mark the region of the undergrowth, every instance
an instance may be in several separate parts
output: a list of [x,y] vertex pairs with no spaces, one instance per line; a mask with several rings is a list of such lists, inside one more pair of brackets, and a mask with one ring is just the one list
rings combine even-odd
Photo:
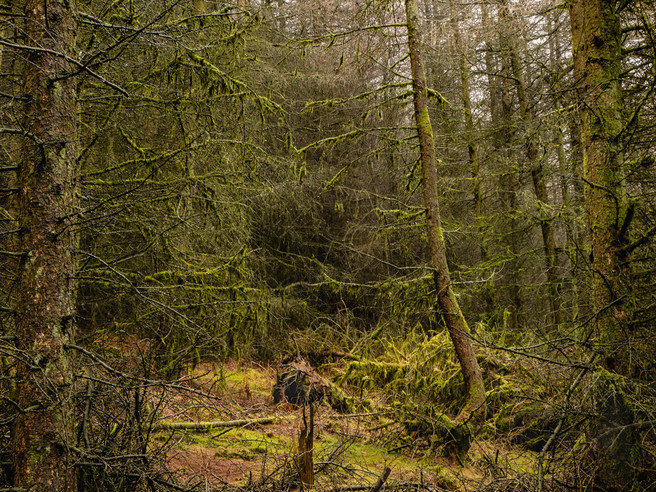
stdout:
[[[415,331],[402,339],[390,339],[377,341],[376,355],[347,362],[338,372],[334,381],[360,397],[376,403],[379,408],[388,408],[393,412],[395,420],[404,424],[408,432],[408,438],[415,440],[418,446],[433,447],[437,429],[444,418],[453,418],[459,411],[464,402],[463,380],[451,342],[446,331],[429,335]],[[482,436],[492,436],[512,425],[510,421],[523,411],[531,414],[549,392],[546,380],[541,381],[537,379],[524,361],[505,353],[479,348],[477,357],[485,379],[487,412],[486,423],[475,430]],[[526,401],[533,401],[533,407],[522,404]]]

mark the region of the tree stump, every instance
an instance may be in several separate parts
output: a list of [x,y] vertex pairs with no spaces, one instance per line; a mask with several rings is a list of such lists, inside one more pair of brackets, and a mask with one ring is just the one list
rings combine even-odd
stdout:
[[278,374],[276,382],[273,389],[273,399],[275,404],[287,402],[300,406],[320,401],[325,396],[327,389],[326,383],[323,380],[303,359],[286,359],[281,366],[282,371]]

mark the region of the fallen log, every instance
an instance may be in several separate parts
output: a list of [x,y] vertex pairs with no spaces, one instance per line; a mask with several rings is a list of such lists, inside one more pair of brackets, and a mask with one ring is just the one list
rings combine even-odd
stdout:
[[176,430],[180,429],[185,430],[191,430],[206,431],[215,428],[224,427],[222,428],[241,427],[249,425],[260,425],[273,423],[277,421],[277,417],[262,417],[264,418],[250,419],[244,419],[225,421],[195,422],[159,422],[153,425],[151,429],[154,430]]

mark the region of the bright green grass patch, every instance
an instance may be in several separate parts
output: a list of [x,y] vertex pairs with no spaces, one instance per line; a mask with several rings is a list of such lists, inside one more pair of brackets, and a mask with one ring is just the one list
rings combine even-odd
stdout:
[[266,396],[270,396],[272,391],[273,381],[272,375],[265,370],[249,367],[251,368],[239,368],[235,370],[226,369],[221,382],[228,392],[235,391],[244,391],[247,387],[252,395]]
[[207,433],[187,432],[182,443],[183,447],[196,446],[214,450],[217,457],[226,458],[235,458],[249,461],[260,459],[262,455],[284,453],[290,452],[292,441],[286,437],[261,431],[242,429],[233,429],[215,430]]

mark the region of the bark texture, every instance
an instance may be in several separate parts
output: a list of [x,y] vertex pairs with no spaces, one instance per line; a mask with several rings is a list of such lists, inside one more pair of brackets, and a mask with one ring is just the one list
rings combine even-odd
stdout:
[[19,243],[23,253],[19,273],[16,300],[16,330],[19,346],[25,356],[19,370],[20,382],[15,400],[24,412],[15,420],[12,437],[15,487],[28,490],[75,491],[76,487],[74,459],[69,447],[74,435],[73,403],[71,397],[73,381],[72,363],[65,346],[74,339],[75,301],[73,249],[76,241],[70,224],[75,205],[77,141],[76,84],[73,69],[65,58],[74,56],[75,36],[75,6],[68,0],[47,1],[27,0],[25,4],[25,39],[30,48],[25,50],[23,127],[26,132],[18,178],[20,191],[18,209],[21,230]]
[[625,194],[622,183],[623,159],[620,140],[623,128],[622,113],[623,99],[620,79],[621,69],[621,35],[619,19],[614,10],[614,2],[606,0],[585,1],[575,0],[571,2],[571,20],[573,40],[574,67],[580,101],[579,110],[581,125],[585,187],[584,194],[589,226],[594,271],[593,298],[598,335],[605,351],[605,365],[612,371],[627,372],[628,362],[620,346],[627,338],[631,316],[626,253],[628,222]]
[[[314,463],[313,459],[314,435],[314,405],[310,401],[309,405],[303,407],[303,420],[298,439],[298,446],[297,463],[299,472],[299,476],[304,490],[312,490],[314,486]],[[306,407],[308,410],[308,416],[306,416]]]
[[453,343],[462,370],[466,392],[466,404],[455,421],[466,421],[476,411],[484,412],[485,392],[481,371],[469,335],[469,328],[452,289],[446,254],[446,248],[441,221],[438,198],[437,166],[432,128],[428,109],[426,79],[421,57],[417,1],[413,0],[405,0],[409,49],[411,65],[415,116],[419,140],[424,194],[424,202],[427,212],[427,219],[431,266],[433,270],[436,289],[438,306]]
[[584,171],[584,195],[591,244],[593,272],[592,298],[595,315],[595,334],[602,364],[596,389],[598,420],[592,434],[600,456],[599,486],[608,490],[627,487],[636,464],[635,456],[639,448],[633,428],[633,415],[623,395],[621,376],[630,376],[632,371],[629,348],[631,339],[632,302],[628,252],[628,231],[632,213],[631,207],[627,207],[623,185],[622,135],[624,127],[622,115],[623,99],[620,77],[621,73],[621,30],[614,0],[571,0],[570,12],[573,41],[574,70],[580,102],[579,108]]

